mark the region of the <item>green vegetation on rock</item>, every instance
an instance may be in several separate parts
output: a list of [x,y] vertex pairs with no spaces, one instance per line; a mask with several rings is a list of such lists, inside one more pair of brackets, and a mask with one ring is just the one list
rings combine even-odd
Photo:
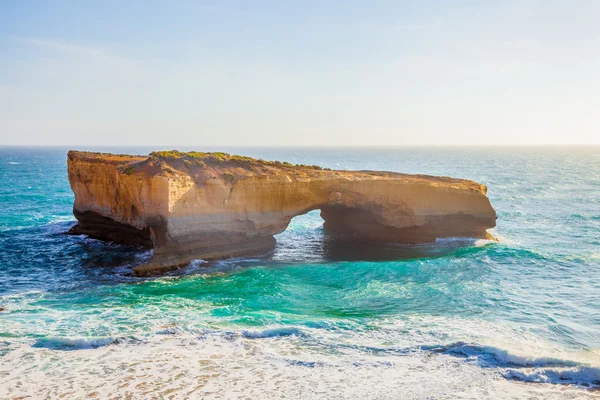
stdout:
[[182,162],[185,167],[205,167],[208,165],[216,165],[221,164],[250,169],[257,167],[262,167],[269,166],[283,168],[305,169],[322,170],[322,167],[314,165],[294,165],[288,162],[272,161],[268,161],[245,156],[233,155],[222,152],[199,152],[197,151],[183,152],[176,150],[170,150],[166,151],[157,151],[150,153],[150,158],[160,161],[171,162]]

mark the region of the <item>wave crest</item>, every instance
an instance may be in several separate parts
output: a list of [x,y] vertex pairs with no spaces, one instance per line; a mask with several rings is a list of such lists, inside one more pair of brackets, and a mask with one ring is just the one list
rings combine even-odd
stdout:
[[77,338],[55,337],[50,337],[46,338],[40,338],[31,346],[37,348],[44,348],[52,350],[77,350],[94,349],[113,344],[120,343],[119,339],[107,337],[108,338]]
[[274,328],[262,330],[246,330],[242,332],[242,336],[246,338],[252,339],[267,338],[290,336],[301,336],[301,330],[295,327],[281,327],[279,328]]
[[535,383],[570,384],[578,385],[586,387],[600,387],[600,368],[583,366],[582,367],[563,369],[550,368],[526,370],[508,369],[502,374],[505,378]]

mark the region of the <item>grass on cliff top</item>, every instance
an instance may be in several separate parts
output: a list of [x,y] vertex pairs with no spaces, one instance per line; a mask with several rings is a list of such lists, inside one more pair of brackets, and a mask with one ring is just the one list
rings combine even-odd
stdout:
[[143,161],[148,157],[140,155],[119,154],[96,152],[69,150],[67,156],[69,161],[75,161],[77,160],[95,163],[106,163],[119,165],[138,161]]
[[269,166],[277,167],[281,168],[308,169],[322,170],[322,167],[315,165],[294,165],[288,162],[272,161],[268,161],[245,156],[233,155],[222,152],[199,152],[195,151],[185,152],[181,152],[177,150],[171,150],[167,151],[157,151],[150,153],[150,158],[160,161],[171,162],[181,162],[188,167],[214,165],[233,166],[247,168]]

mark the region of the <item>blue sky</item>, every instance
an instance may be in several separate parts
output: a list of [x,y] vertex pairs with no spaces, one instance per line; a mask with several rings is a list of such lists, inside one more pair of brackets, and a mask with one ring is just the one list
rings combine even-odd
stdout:
[[0,144],[208,146],[231,145],[317,146],[322,145],[378,145],[600,144],[600,1],[568,0],[458,1],[186,1],[97,1],[0,1]]

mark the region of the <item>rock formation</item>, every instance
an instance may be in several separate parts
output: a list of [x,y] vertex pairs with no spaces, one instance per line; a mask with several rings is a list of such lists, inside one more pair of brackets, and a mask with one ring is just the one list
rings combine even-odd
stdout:
[[369,241],[416,243],[433,241],[437,238],[456,236],[482,238],[490,237],[486,230],[495,226],[496,215],[486,195],[486,187],[476,182],[451,178],[386,172],[329,170],[318,167],[260,160],[222,153],[178,152],[154,152],[147,156],[121,155],[70,151],[68,155],[69,180],[75,196],[74,213],[79,223],[70,232],[101,239],[153,247],[154,253],[150,263],[133,269],[136,275],[149,275],[188,263],[194,259],[213,259],[264,252],[275,244],[273,236],[284,231],[293,217],[319,208],[327,230]]

